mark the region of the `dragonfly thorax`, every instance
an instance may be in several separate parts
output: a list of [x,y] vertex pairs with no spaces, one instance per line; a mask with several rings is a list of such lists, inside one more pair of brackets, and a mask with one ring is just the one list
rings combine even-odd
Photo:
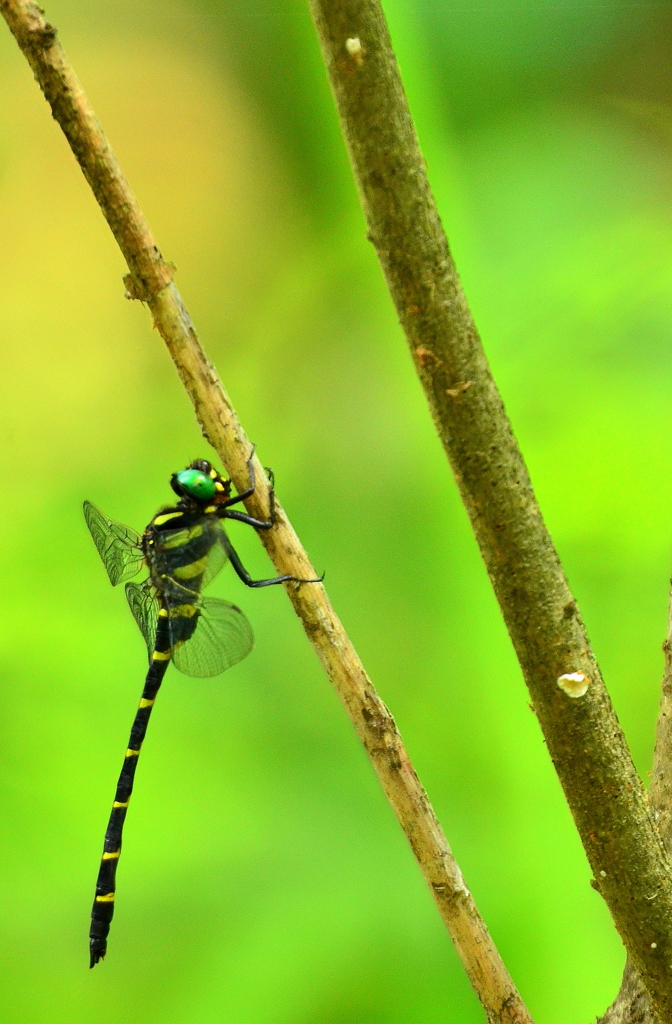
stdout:
[[[201,589],[206,569],[213,559],[215,548],[222,549],[223,535],[220,522],[216,515],[204,512],[203,508],[193,511],[182,508],[180,502],[177,506],[160,510],[154,517],[145,530],[142,541],[143,551],[153,585],[160,592],[166,588],[166,580],[172,581],[176,586],[197,592]],[[218,568],[225,559],[223,550],[219,551]]]

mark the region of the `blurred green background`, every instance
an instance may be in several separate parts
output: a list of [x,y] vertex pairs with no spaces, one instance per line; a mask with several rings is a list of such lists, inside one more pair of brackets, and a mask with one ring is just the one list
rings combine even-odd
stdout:
[[[169,496],[168,475],[195,457],[211,457],[146,309],[123,300],[123,262],[21,55],[6,29],[0,33],[0,315],[3,581],[0,662],[2,709],[1,1006],[5,1024],[92,1024],[127,1019],[148,1024],[476,1024],[482,1014],[371,769],[281,590],[247,592],[230,570],[212,588],[246,608],[258,641],[251,657],[219,680],[191,680],[170,669],[145,744],[127,830],[109,958],[93,972],[87,970],[88,918],[105,824],[146,664],[143,643],[120,592],[111,589],[80,514],[84,497],[139,530]],[[128,174],[201,333],[264,463],[275,468],[280,494],[374,680],[393,712],[475,897],[532,1012],[540,1024],[586,1022],[604,1010],[616,991],[624,958],[577,839],[365,232],[309,16],[302,0],[54,0],[46,6]],[[544,511],[575,591],[639,769],[650,769],[666,614],[672,524],[671,303],[672,14],[668,4],[388,1],[386,7],[435,190],[460,271]],[[255,576],[271,568],[252,530],[232,525],[232,538]]]

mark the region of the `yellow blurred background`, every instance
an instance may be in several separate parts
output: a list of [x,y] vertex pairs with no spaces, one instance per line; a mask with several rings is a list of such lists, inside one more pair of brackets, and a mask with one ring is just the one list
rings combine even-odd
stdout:
[[[258,636],[253,655],[222,678],[193,681],[170,669],[153,718],[128,819],[108,958],[94,972],[87,969],[88,916],[110,802],[145,671],[145,648],[120,592],[111,589],[80,514],[84,497],[139,531],[169,495],[168,476],[196,457],[212,457],[146,310],[123,299],[123,260],[7,29],[0,31],[0,315],[3,580],[0,651],[2,694],[1,1020],[10,1024],[97,1024],[117,1019],[152,1024],[477,1024],[482,1014],[371,769],[280,588],[247,592],[229,569],[212,589],[244,607]],[[579,1024],[602,1012],[616,992],[624,955],[585,862],[443,454],[440,449],[364,228],[307,8],[297,0],[53,1],[46,6],[147,215],[208,350],[264,463],[275,468],[279,493],[366,664],[396,719],[474,895],[535,1018],[545,1024]],[[671,274],[672,18],[667,4],[389,1],[386,7],[431,176],[455,257],[544,510],[643,777],[650,766],[666,617],[672,519]],[[231,538],[255,577],[271,571],[253,530],[232,524]]]

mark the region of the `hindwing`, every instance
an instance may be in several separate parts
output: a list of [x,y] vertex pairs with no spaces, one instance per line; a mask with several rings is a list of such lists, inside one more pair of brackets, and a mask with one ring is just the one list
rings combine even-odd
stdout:
[[252,650],[254,639],[251,625],[242,611],[236,606],[227,601],[210,597],[199,597],[189,604],[169,606],[169,626],[173,664],[184,674],[195,677],[210,677],[218,675],[244,659]]
[[159,606],[155,591],[148,579],[139,584],[128,582],[125,591],[130,608],[146,642],[150,659],[155,646]]

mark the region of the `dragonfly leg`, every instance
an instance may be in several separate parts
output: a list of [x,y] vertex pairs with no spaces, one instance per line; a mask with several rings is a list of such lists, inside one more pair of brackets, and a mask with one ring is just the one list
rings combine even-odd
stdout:
[[269,529],[275,524],[275,516],[269,520],[260,520],[241,512],[235,510],[233,511],[226,510],[219,518],[231,519],[245,523],[259,529]]
[[268,520],[260,520],[236,511],[230,513],[226,511],[229,507],[246,499],[254,493],[256,485],[253,457],[256,446],[254,446],[248,461],[248,468],[250,483],[247,489],[231,498],[227,499],[218,506],[218,517],[223,518],[233,518],[258,528],[269,529],[275,524],[275,507],[274,474],[270,468],[264,467],[270,481],[270,516]]
[[244,567],[238,555],[228,541],[226,547],[229,559],[233,568],[238,576],[245,585],[251,588],[259,588],[283,583],[287,581],[293,581],[299,583],[313,583],[322,582],[323,577],[316,579],[301,579],[289,574],[262,580],[253,580],[250,575]]

